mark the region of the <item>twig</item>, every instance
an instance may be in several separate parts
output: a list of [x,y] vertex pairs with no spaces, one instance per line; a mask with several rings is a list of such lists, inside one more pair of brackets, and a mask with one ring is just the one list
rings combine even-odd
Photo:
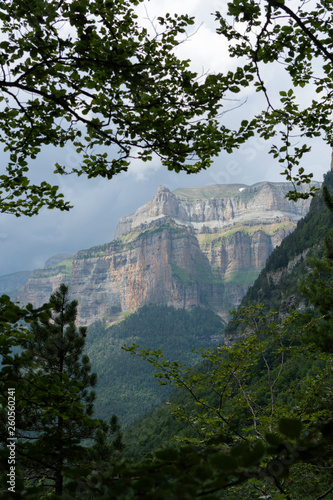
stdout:
[[319,500],[323,498],[325,498],[325,496],[326,496],[331,492],[333,491],[333,485],[331,488],[319,496],[315,499],[313,500]]

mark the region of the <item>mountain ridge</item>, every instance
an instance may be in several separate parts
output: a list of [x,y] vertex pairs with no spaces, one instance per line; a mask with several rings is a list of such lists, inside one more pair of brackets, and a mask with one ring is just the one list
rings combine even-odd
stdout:
[[[320,192],[311,202],[311,207],[306,216],[299,221],[294,232],[290,233],[269,257],[265,266],[258,277],[242,299],[241,305],[250,307],[263,304],[267,313],[277,310],[276,320],[281,322],[290,311],[298,310],[313,314],[313,308],[307,297],[302,294],[299,285],[302,280],[306,280],[313,270],[309,257],[322,258],[325,253],[324,239],[333,227],[333,214],[325,205]],[[128,456],[141,456],[164,446],[173,447],[175,442],[174,435],[180,440],[183,436],[198,437],[189,424],[190,419],[178,419],[170,413],[170,407],[179,408],[186,408],[192,404],[194,407],[193,399],[188,392],[177,389],[168,397],[168,405],[161,405],[126,429],[124,433]],[[304,376],[306,394],[317,389],[313,386],[309,390],[309,378],[313,373],[315,363],[320,363],[320,356],[312,347],[306,357],[297,365],[297,359],[294,355],[288,360],[284,359],[283,364],[287,374],[286,388],[300,375]],[[224,344],[231,348],[234,343],[244,339],[246,335],[244,323],[240,321],[237,311],[234,320],[225,325]],[[246,387],[245,394],[251,397],[251,404],[258,399],[258,393],[262,398],[262,393],[258,389],[258,376],[256,371],[252,373],[253,384],[251,393],[251,381],[249,386],[243,385],[242,390]],[[212,377],[214,380],[214,370],[219,369],[213,363],[211,367],[204,362],[194,367],[194,371],[212,370]],[[325,175],[325,184],[333,194],[333,171]],[[325,390],[318,393],[322,398],[329,384],[325,375]],[[223,415],[227,418],[228,404],[223,406]],[[285,396],[285,387],[280,393],[281,401]],[[200,388],[200,397],[204,397],[204,389]],[[264,369],[265,385],[267,382],[267,374]],[[264,405],[261,398],[258,407]],[[249,357],[254,354],[249,350]],[[271,397],[269,391],[267,400]],[[232,499],[237,498],[230,494]],[[278,367],[281,371],[282,364]]]
[[[306,216],[299,221],[295,230],[287,236],[268,258],[265,266],[254,283],[247,291],[242,300],[241,305],[247,306],[254,304],[262,303],[267,309],[276,309],[281,320],[288,314],[291,309],[303,311],[309,306],[309,302],[300,290],[300,284],[311,271],[311,258],[322,258],[324,254],[324,239],[333,226],[333,213],[326,207],[321,191],[311,202],[310,208]],[[229,345],[240,339],[240,329],[231,322],[226,329],[224,342]],[[329,171],[323,178],[328,190],[333,191],[333,172]]]
[[[28,282],[18,293],[17,298],[21,303],[32,302],[36,307],[47,301],[49,297],[62,282],[69,286],[71,297],[79,301],[78,324],[90,324],[99,319],[111,323],[118,320],[124,312],[132,312],[148,303],[164,304],[172,307],[190,309],[197,306],[209,308],[227,320],[230,310],[236,307],[265,264],[268,257],[276,246],[296,227],[296,223],[308,210],[310,199],[296,203],[286,200],[285,196],[290,188],[289,183],[275,183],[263,182],[252,186],[238,185],[221,185],[179,189],[181,196],[176,195],[164,186],[160,186],[155,196],[133,214],[120,219],[113,241],[78,252],[72,257],[51,267],[33,271]],[[229,193],[229,198],[215,196]]]
[[[171,216],[178,224],[190,225],[198,232],[205,226],[211,229],[227,227],[235,223],[262,222],[275,220],[282,217],[288,217],[296,223],[309,207],[309,200],[300,200],[297,204],[286,199],[285,196],[290,189],[290,185],[286,183],[261,182],[250,186],[243,184],[205,186],[201,188],[179,188],[172,192],[166,187],[161,185],[152,200],[145,204],[132,214],[121,218],[115,232],[115,239],[119,238],[136,227],[149,221],[155,220],[164,215]],[[261,204],[258,204],[258,193],[260,193]]]

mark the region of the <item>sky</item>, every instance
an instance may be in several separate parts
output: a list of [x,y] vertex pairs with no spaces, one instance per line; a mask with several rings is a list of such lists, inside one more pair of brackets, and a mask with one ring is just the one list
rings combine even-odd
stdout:
[[[155,160],[148,163],[133,161],[128,171],[120,174],[109,181],[104,179],[86,179],[69,176],[57,176],[56,182],[65,196],[75,207],[69,212],[60,212],[43,209],[39,215],[31,218],[0,214],[0,241],[1,249],[0,276],[20,271],[41,268],[49,257],[62,252],[73,254],[82,249],[112,241],[115,229],[120,217],[130,214],[152,198],[161,184],[172,190],[181,187],[191,187],[218,184],[240,183],[250,185],[263,181],[279,182],[285,180],[280,174],[279,164],[268,153],[270,144],[259,139],[254,139],[230,155],[222,151],[211,168],[196,175],[178,174],[168,171]],[[166,12],[175,13],[187,13],[196,17],[197,22],[193,29],[194,34],[179,49],[177,56],[192,59],[191,67],[199,73],[224,71],[235,68],[235,61],[228,58],[226,43],[221,36],[215,33],[216,24],[211,13],[225,8],[225,0],[181,0],[152,0],[145,3],[146,10],[141,6],[140,19],[149,26],[148,15],[150,21]],[[315,180],[321,181],[324,173],[329,169],[331,156],[330,148],[318,139],[312,143],[313,150],[305,159],[302,165],[307,172],[313,172]],[[36,172],[52,172],[54,161],[60,161],[72,167],[78,160],[75,151],[70,145],[60,150],[46,149],[40,154],[33,167]],[[250,90],[240,96],[246,103],[237,110],[227,114],[224,119],[231,122],[238,116],[245,117],[260,107],[260,96]],[[273,90],[280,91],[286,82],[271,69],[265,76]],[[0,152],[0,160],[4,168],[5,158]]]

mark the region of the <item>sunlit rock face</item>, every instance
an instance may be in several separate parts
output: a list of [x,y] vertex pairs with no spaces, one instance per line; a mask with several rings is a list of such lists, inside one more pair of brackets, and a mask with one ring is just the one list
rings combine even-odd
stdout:
[[131,312],[150,302],[188,309],[197,306],[209,307],[226,319],[229,311],[237,306],[247,289],[254,281],[272,251],[294,228],[298,220],[306,214],[310,203],[307,199],[296,203],[288,201],[284,196],[291,187],[286,183],[272,183],[264,182],[252,186],[238,185],[219,185],[196,188],[178,189],[173,192],[161,185],[157,193],[150,202],[139,208],[134,214],[121,218],[111,243],[84,250],[51,267],[33,272],[28,282],[20,291],[17,298],[22,303],[30,302],[37,306],[47,301],[51,293],[63,282],[69,286],[71,297],[78,300],[78,324],[89,324],[98,319],[113,322],[125,312]]
[[220,230],[236,224],[262,223],[273,222],[287,217],[291,221],[296,222],[305,215],[309,207],[310,200],[301,200],[296,203],[288,200],[284,197],[291,187],[288,183],[275,183],[263,182],[251,186],[247,186],[239,184],[206,186],[201,188],[192,188],[178,189],[173,192],[161,185],[153,199],[138,209],[134,214],[121,218],[115,233],[115,239],[143,224],[147,224],[164,216],[169,216],[177,223],[190,226],[198,232],[201,232],[204,226],[212,230]]

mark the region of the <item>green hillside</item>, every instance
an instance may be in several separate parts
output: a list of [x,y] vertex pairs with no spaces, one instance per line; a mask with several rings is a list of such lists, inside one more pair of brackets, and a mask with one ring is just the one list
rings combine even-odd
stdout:
[[[273,445],[269,433],[282,431],[281,418],[293,419],[299,430],[287,430],[288,435],[298,435],[302,428],[309,437],[313,424],[318,430],[320,423],[332,419],[333,407],[331,395],[333,386],[332,363],[332,341],[331,272],[333,253],[333,239],[328,241],[327,264],[320,264],[320,273],[312,271],[318,265],[313,259],[309,264],[308,257],[322,258],[325,253],[325,239],[329,230],[333,228],[333,217],[320,195],[313,200],[309,214],[272,254],[265,268],[244,298],[234,320],[227,325],[226,333],[231,341],[233,333],[248,332],[240,341],[201,352],[203,360],[190,371],[179,369],[171,363],[163,365],[157,357],[153,362],[156,369],[160,369],[161,379],[177,388],[164,403],[130,426],[125,430],[126,454],[133,457],[142,457],[160,447],[175,447],[181,443],[204,449],[231,450],[245,441],[254,443],[259,438]],[[219,497],[227,500],[270,498],[316,499],[319,492],[331,491],[332,467],[330,441],[326,435],[326,456],[320,451],[311,459],[308,454],[298,465],[295,457],[288,464],[288,482],[278,480],[274,483],[263,476],[258,483],[249,481],[244,485],[231,487]],[[310,276],[307,298],[299,290],[300,282],[306,280]],[[333,173],[328,173],[325,179],[326,186],[333,192]],[[296,309],[301,304],[301,310],[288,314],[288,308]],[[278,496],[284,488],[289,492],[284,495]]]
[[[304,307],[308,306],[308,301],[300,292],[300,282],[312,271],[308,260],[313,257],[321,258],[324,254],[324,241],[327,234],[333,227],[333,213],[326,206],[320,193],[312,201],[308,214],[298,222],[296,229],[283,240],[280,246],[275,249],[268,259],[265,267],[260,273],[257,279],[244,296],[241,303],[243,305],[262,303],[270,310],[274,309],[284,314],[288,312],[290,308]],[[325,175],[324,181],[330,192],[333,192],[333,171]],[[226,328],[226,337],[232,336],[238,327],[236,323],[229,323]]]
[[134,313],[126,317],[122,322],[108,327],[100,322],[95,323],[88,328],[87,341],[87,351],[92,363],[92,370],[98,373],[97,398],[95,407],[97,417],[108,418],[115,413],[119,418],[121,424],[125,426],[157,405],[170,394],[170,389],[159,384],[152,374],[154,370],[149,364],[129,354],[122,349],[123,345],[139,344],[143,348],[161,349],[167,359],[175,359],[190,366],[195,364],[201,357],[191,350],[214,345],[223,338],[224,328],[224,323],[218,316],[208,310],[198,308],[188,311],[165,306],[159,306],[151,304],[143,307]]
[[[100,322],[89,327],[86,342],[86,351],[98,376],[95,416],[108,419],[116,413],[124,431],[121,437],[116,419],[108,427],[106,423],[79,418],[81,422],[96,430],[97,447],[92,451],[84,441],[88,463],[76,471],[67,471],[73,481],[65,486],[77,497],[83,483],[87,498],[141,498],[155,500],[198,499],[221,500],[315,500],[333,497],[333,443],[333,244],[332,217],[319,196],[312,204],[309,215],[274,253],[227,328],[220,318],[207,309],[182,310],[151,304],[126,317],[122,322],[108,327]],[[63,339],[75,339],[74,320],[64,332],[66,313],[54,319],[42,319],[52,335],[54,325],[60,325],[61,344],[56,338],[56,352],[63,353]],[[61,405],[60,416],[49,412],[50,402],[61,402],[53,376],[47,390],[52,396],[44,403],[46,432],[50,418],[56,418],[61,430],[65,421]],[[82,357],[84,380],[73,390],[80,391],[90,370],[88,357]],[[38,375],[35,370],[35,361],[31,357],[31,378],[34,402]],[[45,432],[45,443],[58,443],[58,433],[52,436]],[[63,399],[72,406],[66,383]],[[304,282],[305,299],[298,288],[300,280]],[[24,364],[30,360],[30,350],[23,357]],[[333,210],[333,198],[325,196]],[[40,450],[49,452],[42,440]],[[328,186],[333,179],[331,173],[326,179]],[[71,310],[75,313],[76,303],[70,303]],[[60,372],[64,382],[71,379]],[[54,351],[49,358],[53,366]],[[288,306],[295,311],[288,314]]]

